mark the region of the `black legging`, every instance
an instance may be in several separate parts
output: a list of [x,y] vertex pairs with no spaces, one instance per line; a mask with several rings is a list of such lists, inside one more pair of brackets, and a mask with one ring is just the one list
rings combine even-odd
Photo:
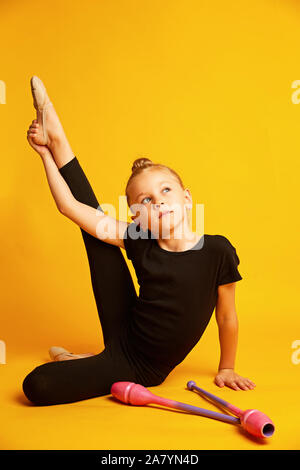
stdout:
[[[85,245],[89,263],[92,285],[104,339],[105,349],[100,353],[94,356],[71,360],[51,362],[40,365],[30,372],[23,381],[23,390],[27,398],[36,405],[50,405],[68,403],[109,394],[113,383],[119,381],[131,381],[146,386],[153,386],[161,384],[171,370],[163,371],[140,356],[135,354],[133,347],[126,335],[126,327],[130,318],[131,308],[136,299],[136,292],[131,275],[120,248],[94,237],[80,228]],[[77,200],[92,207],[102,210],[87,178],[76,156],[59,170],[68,185],[72,193]]]

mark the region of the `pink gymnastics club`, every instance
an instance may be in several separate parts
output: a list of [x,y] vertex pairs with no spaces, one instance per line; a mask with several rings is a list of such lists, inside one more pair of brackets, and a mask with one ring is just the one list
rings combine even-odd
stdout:
[[239,418],[232,416],[215,412],[210,410],[204,409],[183,403],[160,397],[154,394],[142,385],[131,382],[115,382],[111,388],[111,394],[119,400],[125,403],[135,405],[144,405],[152,403],[186,411],[191,411],[194,413],[207,417],[234,424],[240,424]]
[[198,391],[205,396],[209,398],[214,402],[220,404],[227,409],[240,418],[241,425],[245,429],[251,434],[257,437],[265,438],[272,436],[275,430],[274,424],[268,416],[261,412],[255,409],[248,409],[244,411],[240,409],[220,398],[196,386],[196,382],[190,380],[187,384],[188,389],[192,390],[194,389]]

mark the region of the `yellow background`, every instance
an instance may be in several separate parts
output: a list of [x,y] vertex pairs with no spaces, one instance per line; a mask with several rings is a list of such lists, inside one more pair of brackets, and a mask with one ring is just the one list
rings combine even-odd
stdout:
[[[6,364],[0,364],[1,449],[299,449],[299,418],[300,366],[292,363],[292,342],[300,338],[299,305],[299,156],[300,106],[293,82],[300,79],[300,8],[297,0],[202,1],[191,0],[19,1],[1,1],[0,12],[1,64],[0,79],[6,83],[6,103],[0,105],[1,203],[1,311],[0,337],[7,347]],[[244,392],[218,388],[213,382],[219,359],[218,333],[214,317],[199,343],[162,385],[150,389],[157,395],[207,408],[216,409],[198,395],[185,389],[188,379],[242,408],[258,408],[272,418],[277,428],[273,437],[262,442],[248,436],[235,426],[157,406],[127,407],[107,396],[71,404],[45,407],[29,406],[21,387],[24,377],[36,366],[48,361],[48,347],[58,344],[76,352],[100,352],[103,348],[103,339],[92,291],[88,263],[79,227],[58,213],[48,185],[40,158],[27,143],[26,132],[35,115],[30,89],[31,75],[37,75],[44,81],[71,144],[100,202],[113,204],[118,208],[119,196],[123,195],[133,160],[143,155],[175,168],[191,191],[194,203],[205,204],[205,233],[226,235],[236,248],[241,262],[239,268],[243,280],[237,283],[236,304],[240,325],[236,372],[255,381],[256,390]],[[136,284],[133,266],[128,262]]]

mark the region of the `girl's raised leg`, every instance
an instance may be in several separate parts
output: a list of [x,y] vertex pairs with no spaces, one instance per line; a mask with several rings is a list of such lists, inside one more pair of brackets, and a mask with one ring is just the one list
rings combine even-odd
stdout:
[[[80,228],[87,253],[93,290],[103,333],[104,343],[107,344],[114,335],[122,331],[123,324],[127,322],[131,307],[136,298],[136,293],[132,278],[126,262],[119,247],[110,244],[94,237]],[[46,107],[46,120],[47,132],[49,140],[48,145],[59,171],[68,185],[74,197],[79,201],[96,209],[101,207],[87,178],[77,158],[74,154],[66,136],[54,106]],[[36,132],[37,139],[43,135],[41,116],[37,110],[37,117],[40,124]]]

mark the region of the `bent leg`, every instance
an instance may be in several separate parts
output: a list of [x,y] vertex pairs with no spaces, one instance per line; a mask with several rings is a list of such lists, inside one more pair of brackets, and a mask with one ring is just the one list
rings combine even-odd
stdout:
[[28,400],[37,405],[47,405],[64,404],[101,396],[109,394],[113,383],[119,381],[125,381],[136,382],[137,378],[135,373],[126,360],[122,355],[114,353],[113,349],[110,347],[95,356],[68,361],[54,362],[43,364],[37,367],[24,378],[23,385],[23,391]]
[[[119,247],[110,244],[91,235],[80,228],[85,245],[89,263],[92,285],[99,316],[102,328],[105,346],[109,343],[110,339],[117,333],[123,330],[122,324],[127,323],[131,308],[137,296],[132,278],[126,262]],[[74,197],[79,201],[92,207],[101,209],[102,210],[89,182],[76,156],[74,158],[59,169],[59,170],[70,189]]]

